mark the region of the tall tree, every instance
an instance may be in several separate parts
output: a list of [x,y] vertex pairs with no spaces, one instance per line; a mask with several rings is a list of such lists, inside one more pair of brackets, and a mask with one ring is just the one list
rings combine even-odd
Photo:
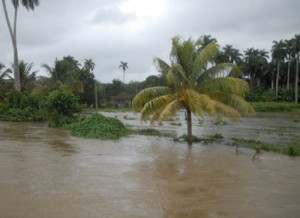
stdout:
[[146,120],[151,114],[150,122],[154,123],[155,121],[160,122],[166,118],[175,114],[180,108],[184,108],[186,112],[187,128],[187,134],[188,144],[192,145],[192,112],[202,117],[204,111],[214,114],[219,112],[232,117],[240,117],[239,111],[248,112],[254,111],[250,105],[243,98],[248,89],[248,85],[246,81],[231,77],[218,77],[221,71],[230,71],[234,65],[230,64],[221,64],[213,65],[210,63],[214,63],[218,53],[218,46],[213,42],[204,47],[199,50],[200,40],[194,41],[191,38],[183,42],[179,37],[172,38],[172,47],[170,55],[171,65],[158,58],[155,60],[167,79],[168,86],[157,86],[144,89],[137,94],[133,101],[133,107],[137,109],[141,109],[141,119]]
[[277,63],[276,83],[276,101],[278,97],[279,86],[280,70],[280,63],[282,63],[283,62],[286,55],[285,50],[285,45],[283,41],[281,40],[279,41],[273,41],[272,52],[272,57],[273,61]]
[[[85,59],[84,66],[83,65],[83,70],[85,70],[89,72],[91,74],[92,74],[94,80],[93,84],[94,82],[94,91],[95,105],[95,109],[98,110],[98,84],[96,79],[94,79],[94,75],[92,73],[95,66],[95,64],[91,58],[89,59]],[[85,92],[89,86],[89,84],[84,84],[85,88]]]
[[128,68],[128,63],[126,62],[120,61],[121,65],[120,63],[119,68],[122,68],[123,72],[123,84],[125,81],[125,72]]
[[268,57],[267,52],[268,51],[251,48],[244,51],[244,56],[243,69],[245,76],[249,77],[250,79],[250,85],[252,88],[255,84],[259,85],[261,81],[261,77],[263,74],[264,69],[268,62],[267,59]]
[[290,73],[291,65],[293,54],[293,41],[292,39],[290,40],[285,40],[284,43],[287,56],[288,67],[287,76],[287,82],[286,86],[287,90],[289,90],[290,82]]
[[295,81],[295,103],[298,103],[298,99],[299,85],[299,61],[300,45],[300,34],[296,34],[293,40],[293,47],[296,54],[296,64]]
[[87,72],[92,73],[94,69],[95,65],[95,64],[92,59],[85,59],[85,60],[84,64],[83,69],[89,71]]
[[[12,42],[13,47],[14,59],[13,67],[14,69],[14,80],[15,78],[14,84],[15,88],[17,91],[21,91],[20,77],[19,68],[18,48],[17,47],[17,19],[19,3],[19,0],[12,0],[12,3],[14,7],[14,14],[13,27],[9,18],[8,12],[6,4],[6,0],[2,0],[4,13]],[[27,10],[34,10],[36,6],[40,5],[39,4],[39,0],[22,0],[21,2],[23,6],[27,8]]]

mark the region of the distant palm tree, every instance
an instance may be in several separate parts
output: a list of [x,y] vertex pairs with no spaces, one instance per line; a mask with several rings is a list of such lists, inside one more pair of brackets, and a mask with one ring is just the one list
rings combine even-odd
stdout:
[[[12,42],[14,54],[14,62],[13,66],[14,70],[14,80],[15,78],[14,84],[15,88],[17,91],[21,91],[20,77],[19,70],[18,50],[17,47],[17,15],[19,4],[19,0],[12,0],[12,3],[14,7],[14,16],[13,25],[12,27],[11,22],[9,18],[8,11],[6,5],[6,0],[2,0],[4,13],[9,30],[10,35]],[[29,9],[34,10],[35,7],[39,5],[39,0],[22,0],[21,2],[23,6],[25,6],[29,11]]]
[[171,65],[158,58],[155,61],[160,70],[166,77],[168,84],[167,86],[159,86],[147,88],[140,91],[133,100],[133,107],[137,109],[141,109],[141,119],[146,120],[150,117],[151,125],[155,122],[160,122],[170,116],[173,116],[179,108],[184,108],[186,112],[187,128],[187,134],[188,144],[192,145],[192,113],[202,116],[205,111],[214,114],[219,112],[232,117],[240,117],[239,111],[248,112],[252,112],[253,110],[250,105],[244,100],[245,94],[248,89],[248,85],[246,81],[231,77],[218,77],[222,71],[230,71],[235,65],[224,63],[212,66],[218,53],[218,47],[215,42],[211,43],[199,50],[199,39],[195,42],[191,39],[182,42],[179,37],[172,38],[172,47],[170,57],[171,61]]
[[28,64],[23,61],[20,61],[19,65],[20,77],[21,91],[30,91],[34,88],[36,79],[36,75],[37,71],[30,72],[32,71],[33,64]]
[[14,79],[9,75],[11,72],[11,70],[9,69],[7,69],[3,71],[1,70],[5,68],[5,65],[4,65],[0,63],[0,83],[4,82],[5,79]]
[[84,64],[83,69],[88,71],[89,73],[93,72],[93,70],[95,66],[95,64],[92,59],[85,59],[85,60]]
[[257,85],[260,85],[261,79],[261,77],[263,74],[264,69],[268,62],[267,60],[268,56],[268,52],[264,50],[254,49],[255,48],[250,48],[244,51],[244,56],[243,61],[244,61],[243,65],[243,69],[245,74],[250,77],[250,86],[253,87],[257,82]]
[[126,62],[120,61],[121,64],[120,64],[119,68],[122,68],[123,72],[123,84],[125,81],[125,72],[127,68],[128,70],[128,63]]
[[287,56],[288,67],[287,78],[287,82],[286,86],[287,90],[289,90],[290,82],[290,73],[291,65],[292,57],[294,56],[293,51],[293,40],[285,40],[284,43],[286,44],[284,44]]
[[197,44],[198,50],[200,50],[205,47],[209,44],[213,42],[213,43],[217,43],[217,40],[210,35],[204,35],[200,36],[200,37],[197,42],[198,46]]
[[280,63],[283,62],[286,55],[285,45],[283,41],[281,39],[279,42],[275,41],[273,41],[272,52],[272,57],[273,61],[277,62],[277,66],[276,81],[276,99],[277,101],[279,88],[280,68]]

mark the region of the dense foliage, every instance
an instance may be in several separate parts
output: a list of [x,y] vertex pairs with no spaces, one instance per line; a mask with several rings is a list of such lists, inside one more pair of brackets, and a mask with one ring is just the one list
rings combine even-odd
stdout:
[[45,119],[45,114],[42,106],[43,102],[44,96],[33,95],[27,92],[22,93],[17,91],[13,91],[6,94],[3,100],[0,104],[0,120],[21,121],[40,121]]
[[47,119],[49,126],[54,127],[60,127],[66,124],[70,124],[74,119],[74,113],[79,112],[79,108],[78,99],[75,95],[68,91],[62,86],[56,90],[51,92],[47,97],[44,103],[44,107],[47,114]]
[[91,138],[106,139],[117,139],[121,137],[122,136],[128,135],[131,131],[119,120],[114,118],[106,117],[100,114],[95,114],[90,117],[82,119],[69,125],[68,129],[70,130],[71,135],[76,136]]

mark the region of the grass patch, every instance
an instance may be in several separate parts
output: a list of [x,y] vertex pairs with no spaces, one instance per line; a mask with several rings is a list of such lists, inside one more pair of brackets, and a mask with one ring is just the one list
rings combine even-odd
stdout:
[[148,129],[143,129],[135,130],[134,133],[141,135],[154,136],[165,137],[169,137],[173,136],[169,133],[165,133],[160,131],[156,129],[150,128],[146,128]]
[[108,117],[106,117],[100,114],[95,114],[87,118],[84,118],[80,120],[69,125],[68,128],[70,130],[70,134],[74,136],[102,139],[117,139],[121,137],[129,134],[133,132],[125,126],[120,120],[114,118]]
[[[198,137],[193,135],[192,141],[195,142],[200,142],[204,144],[209,144],[217,142],[222,142],[224,138],[221,134],[213,134],[215,135],[210,135],[206,137]],[[177,142],[185,142],[189,141],[187,140],[187,136],[185,133],[184,135],[174,138],[174,141]]]
[[233,144],[236,145],[252,148],[256,150],[262,150],[275,152],[289,155],[294,156],[300,156],[300,144],[292,143],[294,144],[284,145],[280,145],[269,143],[258,141],[250,139],[250,140],[238,138],[233,138]]
[[300,113],[300,104],[293,103],[287,102],[250,102],[251,106],[256,110],[254,111],[265,112],[293,112]]

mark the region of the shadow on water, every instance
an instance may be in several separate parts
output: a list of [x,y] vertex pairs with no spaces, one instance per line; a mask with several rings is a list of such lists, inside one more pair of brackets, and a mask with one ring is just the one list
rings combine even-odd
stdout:
[[70,143],[68,143],[63,140],[50,140],[49,139],[48,144],[52,146],[53,150],[57,151],[58,152],[62,153],[63,156],[65,156],[73,154],[78,152],[76,148]]

